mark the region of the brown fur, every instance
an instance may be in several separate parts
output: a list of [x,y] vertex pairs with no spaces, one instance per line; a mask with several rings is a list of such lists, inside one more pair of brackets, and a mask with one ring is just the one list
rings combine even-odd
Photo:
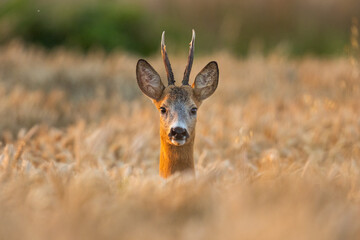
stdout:
[[[190,136],[186,143],[182,146],[175,146],[170,143],[168,137],[169,127],[167,123],[161,120],[160,129],[161,151],[160,155],[159,172],[160,176],[164,178],[168,177],[177,171],[190,171],[194,173],[194,169],[193,148],[194,144],[195,134],[196,119],[191,123],[193,124],[188,125],[188,129]],[[169,105],[173,104],[178,101],[185,105],[189,108],[194,104],[198,107],[200,106],[201,102],[196,99],[193,92],[193,88],[187,85],[179,87],[173,85],[167,87],[164,91],[162,96],[159,101],[154,100],[154,104],[158,109],[164,104]]]
[[193,154],[194,138],[192,139],[186,144],[182,146],[175,146],[168,143],[167,138],[167,134],[161,134],[161,149],[159,167],[159,173],[161,177],[166,178],[178,171],[190,171],[194,174],[194,163]]
[[[193,155],[196,121],[196,114],[191,114],[192,108],[198,108],[203,100],[210,96],[217,88],[219,75],[217,62],[210,62],[196,77],[193,86],[188,85],[176,86],[171,84],[165,88],[158,74],[145,60],[140,59],[138,62],[136,71],[138,84],[143,93],[152,99],[154,104],[160,112],[160,132],[161,148],[159,168],[159,173],[164,179],[178,171],[191,171],[194,175],[194,160]],[[184,143],[175,145],[169,135],[173,124],[177,124],[179,119],[186,128],[188,135]],[[161,114],[161,108],[167,109],[165,113]]]

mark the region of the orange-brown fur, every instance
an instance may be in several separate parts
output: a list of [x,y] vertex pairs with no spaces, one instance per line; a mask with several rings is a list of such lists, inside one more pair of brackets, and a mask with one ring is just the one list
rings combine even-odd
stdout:
[[[193,151],[195,135],[195,131],[196,121],[191,124],[188,129],[190,134],[190,138],[188,139],[187,143],[182,146],[175,146],[169,142],[168,133],[169,130],[166,122],[160,121],[160,132],[161,148],[159,168],[159,174],[164,178],[166,178],[178,171],[190,171],[194,173],[194,166]],[[185,98],[183,104],[191,106],[194,103],[198,108],[201,103],[194,95],[193,88],[187,85],[178,87],[173,85],[167,87],[164,91],[162,97],[158,101],[154,100],[154,105],[159,109],[164,103],[171,104],[178,96],[174,92],[174,88],[178,88],[177,94],[187,93],[188,96]]]
[[137,82],[141,91],[153,101],[160,113],[160,132],[161,148],[159,170],[160,176],[166,178],[178,171],[184,171],[188,170],[194,173],[194,165],[193,152],[197,111],[202,101],[212,95],[217,88],[219,77],[219,71],[217,63],[214,61],[208,63],[197,75],[193,84],[189,86],[189,78],[192,65],[194,48],[195,34],[193,29],[192,41],[190,43],[190,48],[188,61],[181,86],[175,86],[175,81],[169,60],[167,56],[163,31],[161,43],[161,50],[167,74],[168,86],[165,87],[159,75],[151,65],[145,59],[140,59],[137,64],[136,69]]

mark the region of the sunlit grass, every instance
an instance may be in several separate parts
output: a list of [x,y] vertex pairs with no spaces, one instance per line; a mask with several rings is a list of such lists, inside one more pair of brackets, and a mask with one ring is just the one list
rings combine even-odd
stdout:
[[[353,76],[354,67],[349,60],[344,58],[325,60],[310,58],[291,60],[276,54],[266,58],[254,56],[241,61],[222,53],[195,59],[192,77],[209,61],[218,60],[220,71],[219,89],[199,110],[195,148],[196,180],[176,175],[166,182],[158,176],[159,140],[157,111],[137,87],[135,77],[136,57],[119,54],[105,56],[101,53],[92,53],[85,56],[60,50],[48,53],[14,43],[0,49],[0,131],[2,141],[0,163],[0,238],[7,239],[357,239],[360,233],[360,156],[359,79]],[[171,56],[175,76],[182,76],[187,57]],[[148,60],[164,77],[164,69],[159,55]]]

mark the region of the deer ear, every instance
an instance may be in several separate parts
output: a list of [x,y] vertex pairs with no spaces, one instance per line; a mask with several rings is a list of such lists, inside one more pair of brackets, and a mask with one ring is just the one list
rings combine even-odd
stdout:
[[140,59],[137,64],[136,68],[137,82],[142,92],[147,96],[152,99],[157,100],[160,98],[165,87],[164,87],[163,83],[162,83],[159,75],[148,62],[142,59]]
[[219,76],[219,72],[217,63],[215,61],[211,61],[213,62],[208,63],[199,73],[196,77],[194,82],[192,86],[194,90],[195,96],[201,101],[207,98],[213,94],[217,88]]

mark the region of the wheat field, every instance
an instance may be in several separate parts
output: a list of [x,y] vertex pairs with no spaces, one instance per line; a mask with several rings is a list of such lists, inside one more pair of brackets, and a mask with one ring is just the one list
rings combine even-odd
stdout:
[[[85,55],[60,49],[48,52],[16,42],[0,47],[0,134],[1,138],[0,157],[0,239],[227,239],[358,239],[360,234],[360,82],[358,61],[349,58],[319,59],[311,57],[295,60],[279,54],[272,54],[266,57],[254,55],[244,59],[236,59],[225,53],[196,57],[191,78],[209,61],[215,60],[219,63],[220,75],[219,87],[213,96],[204,102],[199,111],[195,144],[196,178],[176,175],[165,181],[158,176],[159,140],[158,112],[137,87],[135,76],[136,57],[119,52],[106,55],[95,51]],[[170,57],[178,82],[186,64],[186,55]],[[165,80],[164,68],[159,54],[148,59]]]

